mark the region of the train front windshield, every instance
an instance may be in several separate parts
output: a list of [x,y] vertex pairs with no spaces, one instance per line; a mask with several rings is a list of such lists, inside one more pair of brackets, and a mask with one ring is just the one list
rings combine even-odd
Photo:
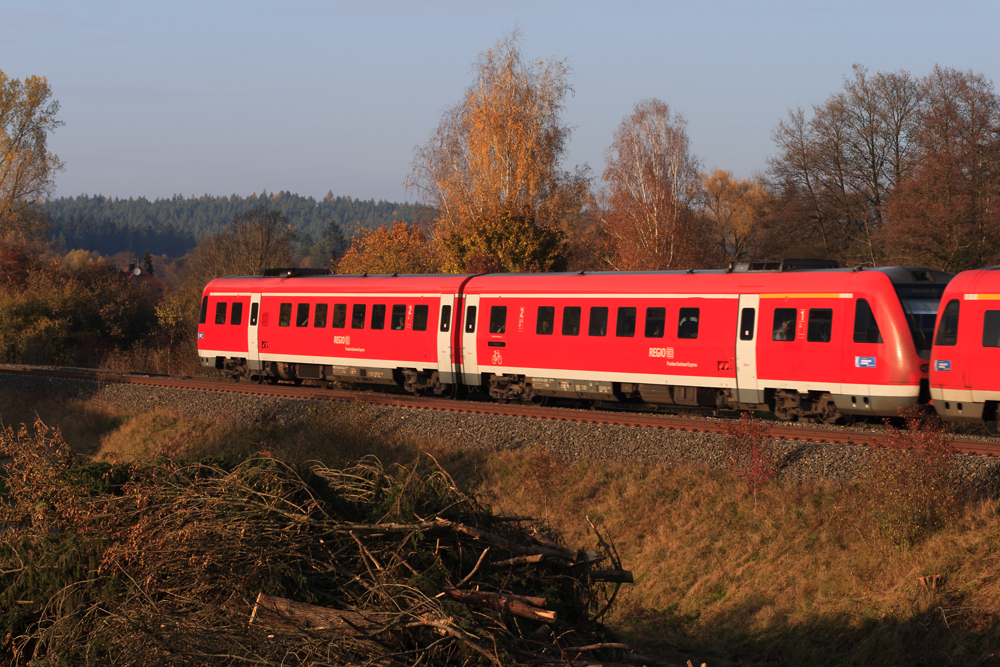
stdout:
[[945,285],[929,285],[925,286],[909,285],[896,285],[895,288],[908,322],[918,353],[931,350],[936,318],[941,298],[945,288]]

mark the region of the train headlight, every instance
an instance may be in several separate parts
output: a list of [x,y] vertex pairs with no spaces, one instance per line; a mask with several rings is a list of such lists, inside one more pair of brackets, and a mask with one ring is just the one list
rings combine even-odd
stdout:
[[928,363],[924,363],[920,365],[920,372],[925,374],[929,372],[929,365]]

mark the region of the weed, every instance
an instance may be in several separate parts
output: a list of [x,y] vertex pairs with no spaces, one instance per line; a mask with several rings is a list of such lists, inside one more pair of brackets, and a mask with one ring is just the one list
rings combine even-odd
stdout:
[[912,408],[901,413],[907,428],[897,428],[886,422],[889,438],[886,443],[870,447],[866,452],[867,468],[859,477],[858,512],[868,533],[883,545],[892,548],[908,548],[943,524],[957,510],[958,502],[950,477],[955,451],[945,435],[940,418]]
[[729,466],[734,475],[745,482],[753,496],[756,505],[759,489],[776,476],[776,457],[770,428],[766,422],[745,411],[736,422],[730,420],[724,427],[724,444],[727,450]]

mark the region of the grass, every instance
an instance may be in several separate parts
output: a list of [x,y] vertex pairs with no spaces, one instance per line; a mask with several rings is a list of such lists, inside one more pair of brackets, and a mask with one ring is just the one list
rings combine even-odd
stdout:
[[[93,401],[51,401],[0,395],[0,418],[4,423],[31,422],[34,411],[67,434],[79,430],[72,447],[99,460],[148,460],[158,457],[244,457],[263,449],[287,461],[317,460],[336,467],[374,453],[385,463],[412,461],[419,451],[430,452],[459,484],[502,513],[543,517],[568,544],[589,545],[596,543],[590,521],[614,541],[624,563],[635,575],[635,585],[624,589],[607,622],[627,641],[673,662],[717,665],[895,665],[1000,664],[1000,502],[991,499],[969,502],[955,510],[945,522],[907,547],[887,549],[856,517],[870,491],[856,486],[762,484],[754,497],[743,480],[695,466],[649,466],[600,461],[563,461],[539,445],[512,452],[467,452],[442,443],[404,441],[387,428],[380,408],[331,404],[316,411],[307,426],[270,431],[233,428],[232,418],[195,420],[166,409],[142,414],[120,414]],[[921,585],[920,579],[940,574],[934,586]]]

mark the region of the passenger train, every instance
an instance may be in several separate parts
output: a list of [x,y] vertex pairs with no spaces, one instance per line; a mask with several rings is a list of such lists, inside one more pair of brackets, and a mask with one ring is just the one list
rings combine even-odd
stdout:
[[949,284],[943,294],[941,311],[934,341],[929,378],[931,396],[936,411],[945,420],[963,422],[986,422],[998,425],[1000,398],[1000,266],[959,273]]
[[860,418],[895,417],[900,409],[928,401],[932,338],[939,304],[953,276],[946,272],[916,267],[841,269],[816,259],[742,263],[727,271],[449,275],[315,275],[308,270],[269,271],[260,277],[230,277],[213,280],[204,289],[197,337],[201,365],[269,382],[314,380],[396,385],[411,393],[438,395],[478,392],[502,401],[542,401],[552,398],[719,409],[771,411],[781,419],[832,423]]

